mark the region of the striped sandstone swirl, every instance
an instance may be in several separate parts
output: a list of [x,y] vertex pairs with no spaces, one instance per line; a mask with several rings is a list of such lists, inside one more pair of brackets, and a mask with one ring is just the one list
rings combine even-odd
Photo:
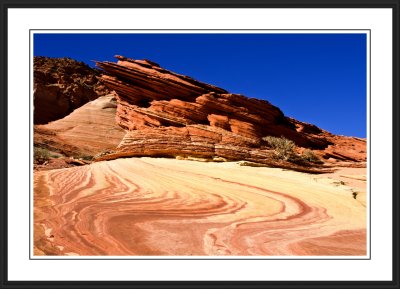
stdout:
[[351,197],[351,187],[336,184],[333,179],[274,168],[243,167],[234,162],[220,163],[208,163],[156,158],[127,158],[91,164],[87,166],[37,172],[34,176],[35,207],[34,212],[34,255],[89,255],[180,256],[319,255],[366,255],[366,234],[365,189],[359,189],[360,193],[357,199]]

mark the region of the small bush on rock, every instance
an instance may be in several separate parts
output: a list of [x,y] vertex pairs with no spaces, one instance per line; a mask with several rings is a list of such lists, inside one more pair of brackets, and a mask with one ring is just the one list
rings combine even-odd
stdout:
[[269,146],[273,148],[276,156],[279,159],[286,160],[286,161],[290,159],[294,154],[294,150],[296,146],[294,142],[284,137],[279,137],[268,136],[261,138],[269,144]]
[[322,163],[322,161],[320,159],[312,150],[307,149],[305,150],[304,150],[302,154],[302,158],[310,162],[317,163]]
[[34,147],[34,161],[37,163],[41,164],[49,160],[51,155],[50,156],[50,152],[47,149],[39,147]]

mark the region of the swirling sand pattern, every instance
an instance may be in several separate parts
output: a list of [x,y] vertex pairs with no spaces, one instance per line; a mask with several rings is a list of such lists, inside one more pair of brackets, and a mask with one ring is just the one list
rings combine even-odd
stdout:
[[86,166],[35,173],[34,255],[85,255],[104,256],[108,255],[143,256],[226,256],[335,255],[366,255],[365,207],[358,201],[352,198],[349,188],[316,181],[312,175],[269,168],[242,167],[234,163],[204,163],[169,159],[131,158],[96,163]]

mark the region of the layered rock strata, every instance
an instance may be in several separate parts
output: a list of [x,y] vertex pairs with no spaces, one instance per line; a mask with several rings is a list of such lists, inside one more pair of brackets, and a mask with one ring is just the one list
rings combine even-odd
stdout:
[[300,148],[311,148],[327,160],[365,161],[365,141],[360,140],[358,150],[348,154],[340,152],[335,146],[335,142],[344,143],[342,138],[331,134],[315,126],[286,117],[280,109],[265,101],[229,93],[225,90],[164,69],[157,64],[147,60],[136,60],[117,55],[118,62],[95,62],[104,73],[101,77],[102,82],[117,93],[117,107],[116,122],[128,132],[119,145],[116,154],[107,156],[106,160],[123,156],[154,156],[214,158],[220,157],[232,160],[245,160],[268,164],[272,163],[270,151],[261,137],[270,136],[283,136],[294,141]]

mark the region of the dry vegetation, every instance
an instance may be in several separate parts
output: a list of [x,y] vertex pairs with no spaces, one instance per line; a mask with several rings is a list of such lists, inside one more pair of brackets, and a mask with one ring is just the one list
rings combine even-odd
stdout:
[[307,162],[319,164],[323,163],[319,158],[312,150],[308,149],[304,150],[301,155],[296,154],[295,150],[296,146],[294,142],[282,136],[280,137],[267,136],[262,138],[274,151],[275,157],[278,159],[291,162],[298,164],[306,163]]

